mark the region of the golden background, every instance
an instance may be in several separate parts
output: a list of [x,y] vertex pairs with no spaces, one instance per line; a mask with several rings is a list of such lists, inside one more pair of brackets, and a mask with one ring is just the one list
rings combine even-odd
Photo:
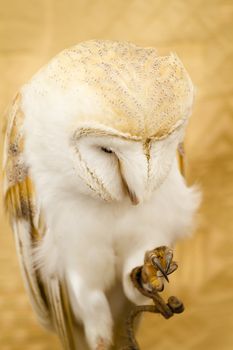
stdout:
[[[2,121],[3,111],[18,88],[34,73],[55,54],[64,48],[87,39],[96,38],[131,41],[143,46],[157,46],[160,52],[169,51],[176,51],[188,70],[197,88],[195,108],[188,129],[186,142],[187,164],[187,176],[189,183],[197,182],[203,190],[203,203],[200,210],[199,227],[194,237],[179,244],[176,250],[176,257],[179,262],[179,270],[172,278],[168,293],[174,293],[185,301],[186,312],[167,321],[156,315],[149,315],[145,317],[140,331],[139,338],[142,349],[154,350],[228,350],[233,349],[233,150],[233,99],[232,95],[233,85],[232,73],[233,63],[233,0],[176,0],[117,0],[0,0],[0,108]],[[34,317],[22,284],[11,232],[1,209],[0,230],[0,350],[34,350],[61,349],[58,340],[51,334],[40,328]]]

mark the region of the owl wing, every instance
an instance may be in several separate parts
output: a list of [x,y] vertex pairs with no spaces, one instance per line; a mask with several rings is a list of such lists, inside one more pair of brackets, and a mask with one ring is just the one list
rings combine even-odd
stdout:
[[6,210],[9,214],[13,230],[22,273],[26,288],[29,295],[32,306],[41,324],[56,331],[60,337],[65,349],[74,349],[73,333],[72,326],[72,318],[65,283],[59,280],[57,276],[45,280],[41,278],[40,271],[34,267],[33,258],[33,247],[39,244],[46,234],[46,227],[42,212],[39,208],[32,179],[30,178],[27,166],[24,159],[24,142],[23,127],[24,115],[21,109],[21,101],[19,93],[10,107],[6,123],[3,168],[4,201]]

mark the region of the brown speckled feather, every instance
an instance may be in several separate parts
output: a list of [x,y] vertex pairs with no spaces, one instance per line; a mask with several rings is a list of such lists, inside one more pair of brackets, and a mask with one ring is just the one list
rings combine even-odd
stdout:
[[39,320],[45,327],[52,328],[57,332],[60,337],[65,349],[74,349],[73,335],[71,314],[65,286],[56,276],[46,281],[42,280],[40,275],[40,271],[34,268],[33,259],[33,247],[39,244],[46,232],[46,227],[41,210],[38,208],[34,186],[29,174],[29,170],[24,158],[24,142],[23,127],[24,115],[20,105],[22,100],[19,93],[15,98],[8,112],[7,126],[5,130],[5,138],[3,171],[4,201],[6,210],[9,214],[15,238],[17,251],[25,284],[34,310]]

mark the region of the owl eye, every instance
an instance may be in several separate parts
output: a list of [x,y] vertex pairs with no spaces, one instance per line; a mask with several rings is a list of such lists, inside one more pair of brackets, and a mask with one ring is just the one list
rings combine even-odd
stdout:
[[110,149],[103,147],[101,147],[101,150],[106,153],[110,153],[109,154],[113,153]]

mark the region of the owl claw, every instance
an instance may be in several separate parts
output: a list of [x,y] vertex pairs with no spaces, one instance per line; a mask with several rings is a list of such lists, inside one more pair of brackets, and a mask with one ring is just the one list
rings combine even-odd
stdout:
[[169,298],[167,304],[159,294],[164,289],[163,276],[168,282],[168,275],[175,271],[178,267],[177,263],[173,262],[173,253],[171,249],[165,246],[162,246],[145,253],[144,264],[141,266],[135,267],[131,272],[130,276],[134,286],[144,296],[153,299],[154,305],[143,305],[136,306],[134,310],[131,313],[127,322],[128,326],[127,334],[129,335],[129,346],[125,349],[139,349],[139,348],[135,339],[133,328],[133,322],[135,317],[142,312],[149,312],[160,313],[167,319],[173,316],[174,313],[180,313],[184,311],[183,303],[174,296]]
[[170,266],[168,271],[167,272],[168,275],[172,273],[176,270],[177,270],[178,266],[176,262],[172,262]]
[[173,252],[171,251],[170,250],[168,254],[167,252],[166,261],[166,273],[168,274],[169,269],[172,262],[173,256]]
[[147,284],[153,287],[160,292],[163,288],[163,277],[169,283],[168,275],[172,273],[177,269],[178,265],[172,261],[173,257],[173,253],[171,249],[165,246],[161,246],[150,251],[147,251],[145,255],[144,264],[142,268],[142,273],[143,283]]
[[157,270],[158,269],[161,273],[162,275],[167,281],[168,283],[169,281],[169,280],[167,276],[167,268],[166,271],[164,271],[158,258],[156,257],[155,256],[152,260],[153,264]]

